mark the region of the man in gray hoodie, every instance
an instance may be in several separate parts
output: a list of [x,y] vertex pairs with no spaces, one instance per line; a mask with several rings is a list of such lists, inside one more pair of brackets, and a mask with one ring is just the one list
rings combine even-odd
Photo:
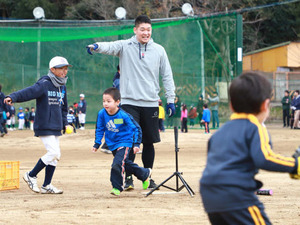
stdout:
[[[120,86],[122,109],[131,114],[136,121],[138,122],[142,129],[142,141],[143,145],[142,158],[143,164],[145,168],[153,168],[155,152],[153,143],[160,142],[158,123],[158,104],[160,87],[159,84],[159,75],[161,75],[167,101],[167,112],[169,116],[173,116],[175,109],[174,103],[175,95],[175,87],[171,67],[165,49],[160,45],[154,42],[151,37],[152,29],[151,21],[146,15],[136,17],[134,31],[135,35],[131,38],[126,40],[120,40],[112,42],[98,42],[87,46],[87,50],[90,55],[93,52],[117,56],[119,57],[119,64],[122,75],[120,78]],[[125,186],[125,190],[133,189],[132,175],[128,173]],[[157,186],[151,178],[149,188],[154,188]],[[130,159],[134,162],[135,154],[130,154]]]
[[213,127],[212,127],[213,129],[218,128],[219,128],[219,119],[218,115],[219,103],[220,100],[219,99],[218,93],[215,91],[214,90],[213,95],[211,98],[208,94],[208,99],[210,103],[210,108],[212,112],[212,119]]

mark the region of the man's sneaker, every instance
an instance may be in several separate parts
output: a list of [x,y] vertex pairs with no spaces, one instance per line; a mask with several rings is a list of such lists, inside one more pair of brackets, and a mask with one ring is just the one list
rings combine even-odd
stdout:
[[127,176],[129,177],[126,177],[124,189],[126,191],[130,191],[134,189],[134,186],[132,176]]
[[115,188],[113,188],[110,193],[113,195],[118,196],[120,195],[120,190],[119,190]]
[[149,167],[149,174],[146,180],[144,181],[143,182],[143,189],[145,190],[149,187],[150,183],[150,179],[152,178],[150,178],[152,171],[151,167],[150,169]]
[[[153,189],[157,187],[157,186],[153,179],[151,177],[150,180],[150,184],[148,188],[149,189]],[[160,188],[156,189],[159,190],[159,189]]]
[[0,137],[1,136],[2,137],[4,137],[5,133],[1,133]]
[[41,189],[41,193],[44,194],[62,194],[63,192],[63,191],[58,189],[51,184],[50,184],[45,187],[42,186]]
[[24,181],[28,184],[29,187],[33,192],[40,193],[40,190],[37,185],[37,178],[35,177],[31,177],[29,176],[29,172],[26,172],[23,177]]

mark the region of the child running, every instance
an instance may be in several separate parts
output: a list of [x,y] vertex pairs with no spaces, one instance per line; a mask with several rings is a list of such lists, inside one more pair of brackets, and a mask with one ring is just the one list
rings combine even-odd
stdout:
[[113,195],[119,196],[124,189],[125,175],[125,171],[134,174],[137,178],[143,182],[143,189],[147,189],[150,183],[149,178],[151,174],[151,168],[143,168],[132,162],[128,157],[133,145],[133,153],[135,154],[139,151],[139,147],[142,139],[142,134],[141,129],[137,122],[133,119],[131,115],[118,107],[120,103],[121,96],[119,90],[116,88],[109,88],[103,92],[103,109],[98,112],[95,134],[95,143],[92,150],[96,152],[101,145],[101,141],[105,132],[105,141],[110,151],[112,151],[114,157],[111,169],[111,174],[110,179],[113,188],[110,193]]
[[[70,65],[65,57],[57,56],[51,59],[49,63],[49,70],[47,75],[40,78],[35,84],[31,86],[8,95],[4,100],[5,103],[10,105],[14,102],[25,102],[31,100],[36,99],[36,107],[37,109],[34,120],[34,130],[35,136],[40,137],[47,151],[37,162],[34,168],[24,174],[23,178],[33,192],[45,194],[61,194],[64,192],[52,185],[52,180],[57,164],[61,157],[61,153],[59,143],[59,136],[61,136],[61,130],[68,125],[67,120],[67,93],[66,86],[68,69]],[[38,186],[37,181],[37,175],[45,168],[45,175],[44,182],[40,190]],[[28,146],[28,153],[30,149],[30,146]]]
[[238,77],[231,83],[229,91],[231,108],[234,112],[231,117],[231,121],[224,124],[209,140],[208,147],[207,163],[200,182],[200,191],[205,209],[212,225],[250,224],[269,225],[271,224],[264,210],[263,202],[261,203],[255,193],[259,189],[263,186],[262,182],[255,179],[255,175],[258,173],[259,169],[281,172],[286,172],[290,173],[290,177],[296,179],[300,179],[300,167],[299,162],[300,156],[300,152],[296,152],[292,157],[285,157],[273,152],[270,138],[267,130],[263,122],[268,118],[272,89],[271,85],[266,78],[254,72],[246,72]]

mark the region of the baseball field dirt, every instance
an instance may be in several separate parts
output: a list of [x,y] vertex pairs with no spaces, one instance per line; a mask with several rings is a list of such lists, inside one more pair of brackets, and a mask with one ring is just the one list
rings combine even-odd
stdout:
[[[39,138],[33,137],[33,132],[29,130],[9,132],[4,138],[0,138],[0,161],[20,161],[20,190],[0,191],[0,224],[112,224],[126,224],[130,225],[141,224],[170,224],[174,225],[189,224],[198,224],[205,225],[209,224],[207,216],[204,211],[199,193],[199,181],[206,162],[206,147],[210,134],[204,134],[204,130],[194,129],[186,133],[179,133],[179,171],[183,172],[183,177],[195,192],[195,196],[191,197],[185,189],[178,193],[165,188],[155,191],[152,195],[145,197],[146,192],[142,188],[142,183],[136,179],[134,180],[135,190],[128,192],[122,192],[118,198],[110,195],[111,186],[109,178],[112,155],[99,152],[95,153],[91,151],[94,139],[94,129],[88,129],[83,131],[79,130],[76,134],[63,135],[60,139],[62,156],[55,173],[52,184],[65,192],[61,195],[48,195],[36,194],[29,190],[22,178],[23,174],[34,166],[37,161],[45,152],[44,146]],[[264,188],[274,190],[274,196],[259,196],[260,200],[264,203],[267,213],[273,224],[283,225],[295,225],[300,223],[300,181],[290,179],[288,174],[262,171],[256,177],[264,183]],[[162,142],[155,144],[156,152],[156,158],[152,176],[156,183],[160,183],[175,172],[175,151],[173,130],[169,129],[161,135]],[[271,135],[275,152],[290,156],[300,143],[300,131],[283,128],[278,124],[271,124],[267,126]],[[38,176],[38,183],[41,187],[44,177],[44,170]],[[165,184],[175,187],[175,177]],[[141,155],[137,154],[136,161],[141,166]]]

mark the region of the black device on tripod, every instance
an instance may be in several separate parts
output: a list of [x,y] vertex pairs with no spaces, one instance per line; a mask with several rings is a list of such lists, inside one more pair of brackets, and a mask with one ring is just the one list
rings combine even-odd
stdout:
[[[155,188],[146,194],[146,197],[153,193],[153,192],[161,187],[161,186],[177,192],[179,192],[185,187],[191,196],[192,196],[195,194],[188,184],[187,183],[182,176],[183,173],[182,172],[178,172],[178,154],[179,150],[178,145],[178,128],[176,127],[174,127],[175,148],[175,153],[176,167],[176,171],[169,177]],[[176,189],[165,185],[166,182],[170,180],[170,179],[175,176],[176,176]],[[180,179],[183,185],[179,187],[179,179]]]

